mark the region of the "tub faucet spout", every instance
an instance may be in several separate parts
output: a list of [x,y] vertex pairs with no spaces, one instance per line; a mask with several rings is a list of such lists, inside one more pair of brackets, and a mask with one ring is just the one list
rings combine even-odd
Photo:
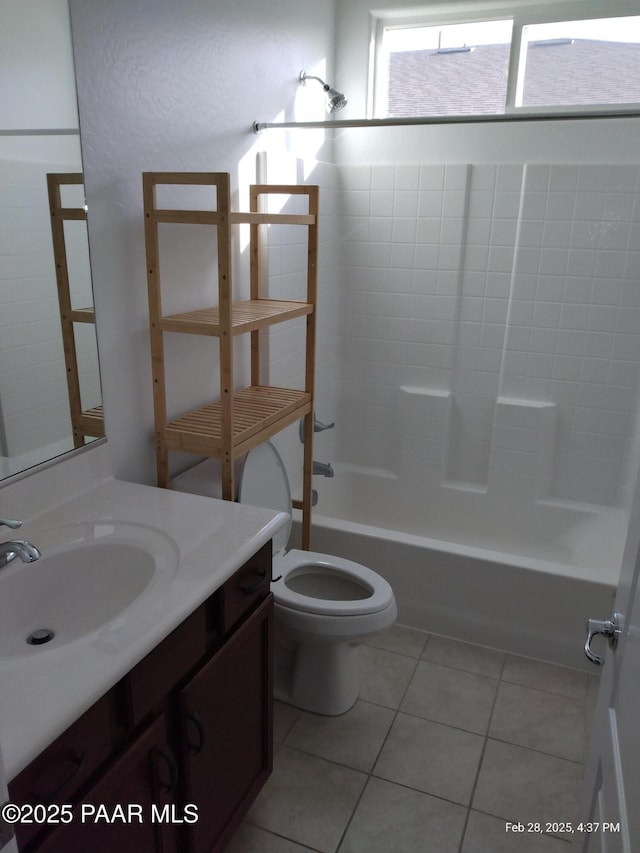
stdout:
[[321,475],[327,477],[333,477],[334,473],[333,469],[330,463],[324,463],[313,461],[313,475]]

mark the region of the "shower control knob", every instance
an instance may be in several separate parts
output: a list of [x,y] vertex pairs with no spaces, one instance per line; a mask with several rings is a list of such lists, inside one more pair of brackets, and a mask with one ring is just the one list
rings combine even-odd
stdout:
[[597,666],[601,666],[604,662],[604,658],[594,653],[591,648],[592,639],[597,635],[607,636],[610,649],[616,649],[621,631],[620,619],[622,618],[620,613],[615,613],[611,620],[604,620],[588,619],[586,624],[587,634],[584,649],[586,657]]

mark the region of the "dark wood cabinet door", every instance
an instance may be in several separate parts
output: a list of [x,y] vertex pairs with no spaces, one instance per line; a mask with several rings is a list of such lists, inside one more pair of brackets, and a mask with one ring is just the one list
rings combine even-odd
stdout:
[[191,850],[195,853],[209,853],[222,849],[272,770],[272,643],[273,595],[269,595],[180,693],[179,699],[185,803],[194,803],[198,809],[198,822],[188,827]]
[[[12,802],[22,805],[30,805],[42,812],[46,807],[73,802],[77,794],[89,781],[111,754],[113,749],[109,702],[104,696],[90,708],[10,783],[9,792]],[[21,850],[45,829],[45,825],[36,822],[19,824],[16,828],[16,836]]]
[[182,813],[175,805],[175,788],[177,784],[177,769],[167,744],[166,720],[164,714],[145,730],[128,750],[119,757],[73,809],[73,821],[57,829],[37,847],[37,853],[147,853],[175,853],[178,849],[177,834]]

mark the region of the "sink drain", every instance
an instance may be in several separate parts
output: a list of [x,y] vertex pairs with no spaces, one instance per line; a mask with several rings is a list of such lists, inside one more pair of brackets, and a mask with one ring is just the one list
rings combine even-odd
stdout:
[[54,638],[55,632],[50,629],[41,628],[34,631],[27,637],[26,642],[31,645],[39,645],[47,643]]

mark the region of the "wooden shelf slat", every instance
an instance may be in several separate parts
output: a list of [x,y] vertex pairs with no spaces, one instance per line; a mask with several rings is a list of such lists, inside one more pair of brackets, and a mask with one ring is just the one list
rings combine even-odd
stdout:
[[311,214],[286,214],[253,212],[233,212],[229,215],[231,224],[250,224],[254,225],[275,224],[314,225],[316,221],[315,215]]
[[[214,210],[195,210],[163,209],[159,208],[146,214],[151,221],[159,223],[180,224],[201,224],[216,225],[221,223],[224,219],[224,215]],[[251,212],[230,212],[228,221],[233,225],[241,224],[262,225],[274,224],[311,225],[315,224],[316,218],[314,214],[286,214]],[[82,218],[73,211],[65,218]]]
[[[248,443],[253,446],[265,440],[308,412],[311,404],[311,396],[307,392],[268,386],[251,386],[233,393],[233,434],[232,455],[236,456],[247,451]],[[214,401],[170,421],[165,428],[161,437],[168,449],[178,450],[212,456],[220,456],[226,449],[222,444],[221,401]]]
[[82,221],[87,219],[86,211],[82,208],[64,208],[60,207],[54,212],[52,212],[52,216],[57,216],[66,221]]
[[87,307],[89,308],[73,309],[69,312],[69,319],[73,322],[80,322],[92,324],[95,323],[95,312],[93,307]]
[[207,172],[147,172],[148,178],[151,184],[160,186],[169,185],[201,185],[218,186],[220,179],[227,173]]
[[[278,300],[261,299],[238,302],[232,305],[232,335],[250,332],[270,325],[310,314],[315,309],[312,303]],[[159,323],[159,328],[166,332],[174,332],[217,336],[221,335],[219,309],[215,307],[187,312],[163,317]]]
[[147,218],[151,221],[157,223],[219,225],[224,221],[224,216],[220,212],[205,209],[201,210],[185,210],[157,209],[146,214]]
[[78,425],[83,436],[100,437],[105,437],[103,410],[103,406],[98,406],[91,409],[82,411],[78,419]]

